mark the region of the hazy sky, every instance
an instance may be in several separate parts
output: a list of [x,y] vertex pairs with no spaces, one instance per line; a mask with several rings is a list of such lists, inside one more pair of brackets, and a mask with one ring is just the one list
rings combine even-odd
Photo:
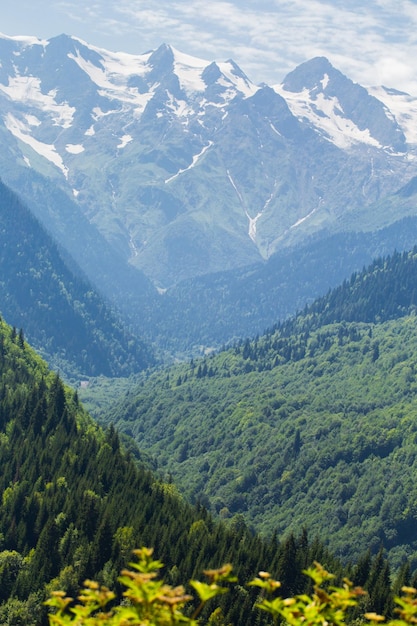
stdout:
[[327,56],[332,64],[354,80],[366,86],[383,84],[417,95],[417,0],[173,0],[102,0],[90,2],[86,0],[2,0],[0,31],[7,35],[34,35],[45,39],[64,33],[77,36],[91,44],[111,50],[140,53],[156,48],[163,42],[170,44],[183,52],[209,60],[225,60],[232,58],[254,82],[280,83],[287,73],[306,60],[319,55]]

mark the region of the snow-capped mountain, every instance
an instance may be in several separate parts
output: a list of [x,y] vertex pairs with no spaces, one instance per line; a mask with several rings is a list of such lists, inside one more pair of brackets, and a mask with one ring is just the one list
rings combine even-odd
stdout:
[[331,142],[342,149],[347,149],[356,145],[366,145],[390,152],[404,154],[407,150],[405,134],[393,115],[385,105],[362,86],[354,83],[333,67],[326,58],[318,57],[304,63],[289,74],[281,85],[275,87],[276,91],[285,98],[292,112],[300,121],[304,120],[318,130]]
[[0,177],[21,195],[54,235],[77,256],[86,252],[81,249],[86,222],[97,229],[117,253],[148,275],[161,289],[188,277],[253,263],[314,234],[350,230],[374,230],[416,211],[411,197],[387,201],[417,174],[417,99],[385,89],[366,89],[352,82],[323,58],[313,59],[293,70],[279,86],[254,85],[232,60],[220,63],[195,59],[164,44],[159,49],[139,55],[109,52],[63,35],[47,41],[30,38],[0,38],[0,131],[3,149],[0,158]]

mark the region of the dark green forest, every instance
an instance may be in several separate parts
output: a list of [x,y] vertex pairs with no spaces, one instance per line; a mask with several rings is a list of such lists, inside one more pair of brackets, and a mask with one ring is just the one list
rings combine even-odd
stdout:
[[[381,258],[293,316],[254,339],[238,340],[233,346],[205,358],[151,371],[153,354],[144,343],[128,333],[89,283],[71,272],[46,232],[33,220],[15,196],[0,185],[2,279],[0,283],[1,312],[14,325],[0,324],[0,624],[42,626],[47,622],[44,599],[57,588],[73,596],[87,577],[120,591],[116,577],[135,547],[150,546],[165,564],[164,579],[174,585],[201,576],[202,569],[232,562],[240,583],[220,603],[230,625],[268,624],[268,617],[255,610],[256,591],[244,586],[260,570],[267,570],[282,583],[282,594],[292,595],[310,590],[302,570],[316,560],[335,573],[339,582],[345,575],[369,592],[357,611],[371,610],[391,616],[393,596],[403,584],[417,584],[417,363],[417,249]],[[86,391],[100,427],[81,405],[82,390],[70,389],[25,340],[27,335],[57,369],[63,363],[75,377],[105,374],[106,402],[101,399],[100,378]],[[111,377],[141,373],[123,383]],[[128,394],[116,398],[124,383],[129,385]]]
[[18,328],[23,328],[32,345],[37,348],[54,367],[73,377],[100,375],[113,376],[125,376],[144,369],[155,362],[151,348],[142,341],[127,331],[121,322],[87,280],[73,273],[64,261],[55,243],[30,212],[10,190],[0,182],[0,264],[1,268],[0,291],[1,310],[6,319]]
[[[340,567],[318,542],[309,542],[304,532],[282,545],[275,540],[265,541],[249,532],[240,518],[228,526],[216,523],[201,506],[191,507],[180,498],[174,485],[159,482],[124,450],[114,429],[101,430],[84,411],[75,392],[64,386],[58,375],[48,370],[45,364],[24,341],[23,334],[0,322],[0,459],[2,471],[0,481],[1,504],[0,511],[0,624],[42,624],[46,616],[41,603],[47,593],[56,588],[74,594],[86,577],[94,577],[106,584],[114,585],[119,571],[130,557],[131,550],[138,545],[153,545],[166,563],[166,577],[173,582],[189,579],[206,567],[233,561],[237,572],[245,580],[267,563],[273,566],[291,588],[301,588],[299,567],[316,557],[327,558],[340,572]],[[237,591],[238,600],[229,599],[226,609],[234,623],[251,623],[250,618],[242,616],[251,609],[253,601],[249,592]],[[291,573],[284,574],[282,562],[289,549],[297,556]]]
[[342,564],[317,538],[310,536],[302,525],[280,542],[275,532],[262,538],[250,530],[240,514],[227,521],[217,521],[200,503],[192,506],[181,497],[173,484],[159,481],[143,466],[140,456],[125,451],[113,426],[103,430],[94,423],[80,403],[77,393],[64,385],[58,374],[51,371],[26,343],[22,333],[0,322],[0,461],[2,469],[0,481],[0,623],[12,625],[40,625],[46,623],[46,609],[42,602],[52,590],[59,588],[73,595],[87,576],[117,589],[117,574],[130,558],[132,547],[151,544],[165,564],[164,578],[173,585],[200,575],[203,568],[214,567],[231,561],[240,582],[222,601],[222,607],[229,624],[267,624],[269,619],[255,610],[256,592],[242,586],[259,571],[266,568],[282,581],[283,594],[306,592],[310,584],[300,571],[314,560],[320,560],[341,578],[347,575],[370,591],[361,606],[389,614],[392,609],[392,595],[401,584],[414,582],[415,577],[407,560],[392,578],[389,562],[381,549],[374,556],[368,551],[356,562]]
[[417,564],[417,512],[416,507],[417,443],[417,317],[415,313],[417,274],[417,250],[381,259],[305,309],[302,313],[252,341],[241,341],[232,348],[204,359],[152,374],[106,412],[98,411],[96,417],[131,435],[154,458],[163,477],[170,476],[189,500],[202,503],[226,521],[241,513],[250,527],[266,536],[276,531],[280,538],[304,525],[344,561],[355,560],[369,547],[374,554],[383,544],[396,568],[407,558]]

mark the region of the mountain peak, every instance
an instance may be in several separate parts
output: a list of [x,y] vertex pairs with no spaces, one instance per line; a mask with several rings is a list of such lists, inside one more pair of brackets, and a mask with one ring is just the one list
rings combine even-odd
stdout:
[[[136,55],[97,48],[63,34],[51,40],[44,50],[40,45],[26,48],[16,42],[0,40],[0,76],[1,130],[5,145],[0,162],[6,182],[17,180],[16,187],[26,186],[26,198],[46,213],[40,192],[33,193],[25,177],[52,177],[96,227],[116,250],[163,288],[195,275],[251,263],[327,227],[354,223],[349,214],[356,210],[365,212],[367,206],[404,185],[417,171],[417,160],[412,160],[417,140],[410,144],[411,159],[397,117],[376,97],[333,67],[326,57],[316,57],[296,68],[281,85],[261,88],[250,81],[233,60],[212,62],[178,51],[166,42],[154,50]],[[395,95],[397,110],[409,113],[415,105]],[[372,223],[386,218],[371,215]]]
[[174,60],[174,56],[173,49],[167,43],[163,43],[153,52],[149,58],[149,63],[154,69],[158,68],[158,70],[168,70],[172,69],[172,65]]
[[283,84],[283,88],[287,91],[296,92],[300,92],[306,89],[310,90],[316,87],[321,83],[323,88],[323,80],[326,76],[343,76],[340,72],[333,67],[329,60],[325,57],[316,57],[303,63],[285,77]]
[[228,59],[227,62],[231,67],[231,73],[235,76],[244,79],[248,84],[250,81],[247,76],[242,70],[235,62],[233,59]]
[[382,102],[370,94],[367,89],[355,82],[333,67],[326,57],[316,57],[300,65],[285,78],[281,86],[275,90],[286,98],[294,116],[308,118],[316,129],[320,128],[323,136],[343,149],[353,145],[366,144],[392,152],[402,153],[406,151],[404,134],[394,118]]

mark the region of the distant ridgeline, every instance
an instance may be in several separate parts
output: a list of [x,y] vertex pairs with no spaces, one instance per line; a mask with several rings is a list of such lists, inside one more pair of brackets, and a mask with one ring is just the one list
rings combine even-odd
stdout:
[[31,213],[7,187],[0,182],[0,310],[7,320],[18,328],[23,328],[26,335],[55,368],[74,376],[92,376],[97,375],[120,376],[139,371],[154,363],[154,359],[150,348],[126,330],[104,301],[87,281],[75,276],[67,267],[55,243]]
[[229,345],[242,337],[254,336],[275,325],[278,321],[287,319],[316,299],[339,285],[354,272],[368,266],[376,258],[384,257],[396,250],[410,250],[417,240],[417,217],[408,217],[374,233],[340,233],[329,236],[324,245],[322,240],[314,237],[301,245],[276,253],[265,262],[248,267],[211,274],[183,281],[167,290],[154,306],[143,311],[141,321],[148,334],[168,348],[179,353],[201,355],[201,346],[219,348],[223,345]]
[[336,321],[381,322],[402,317],[410,313],[415,313],[417,308],[417,245],[412,251],[400,253],[396,252],[389,256],[375,260],[367,269],[361,272],[354,272],[349,280],[345,280],[342,285],[330,291],[328,295],[318,299],[301,314],[288,323],[288,327],[296,329],[299,321],[309,323],[309,318],[313,318],[315,327]]
[[329,566],[339,579],[347,574],[355,583],[365,585],[370,594],[365,606],[388,615],[392,609],[392,592],[404,583],[414,582],[408,562],[403,566],[392,585],[389,576],[389,565],[381,551],[374,557],[366,553],[355,565],[343,567],[317,539],[311,541],[301,526],[280,543],[274,535],[269,539],[262,539],[249,531],[241,515],[237,515],[225,523],[215,522],[201,505],[191,507],[179,495],[174,485],[159,482],[124,450],[113,427],[104,432],[92,421],[79,402],[77,393],[64,386],[58,375],[51,372],[24,340],[23,335],[0,321],[0,461],[2,469],[0,480],[0,623],[36,626],[44,622],[45,608],[41,603],[52,590],[61,589],[74,596],[85,578],[93,578],[115,589],[117,574],[131,557],[131,550],[139,545],[152,545],[165,565],[164,579],[174,585],[202,575],[202,569],[232,562],[241,584],[223,598],[222,606],[226,622],[237,626],[270,623],[254,607],[257,593],[243,585],[259,571],[267,569],[282,582],[282,593],[288,595],[307,591],[309,582],[300,572],[315,559]]

